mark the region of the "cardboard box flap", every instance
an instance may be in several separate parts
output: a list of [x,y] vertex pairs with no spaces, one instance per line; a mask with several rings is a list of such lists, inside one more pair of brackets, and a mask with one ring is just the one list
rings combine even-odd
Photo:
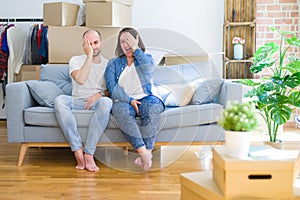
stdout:
[[130,6],[132,6],[134,1],[135,0],[83,0],[83,3],[90,2],[115,2]]

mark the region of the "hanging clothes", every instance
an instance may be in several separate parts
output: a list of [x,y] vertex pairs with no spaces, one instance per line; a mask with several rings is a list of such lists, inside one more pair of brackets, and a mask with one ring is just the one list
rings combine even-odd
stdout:
[[24,29],[16,27],[13,27],[7,30],[7,40],[9,51],[10,51],[8,59],[8,83],[13,82],[14,82],[14,80],[15,74],[19,74],[21,67],[23,63],[22,59],[24,54],[25,44],[27,33]]
[[31,35],[31,53],[32,63],[33,65],[38,64],[40,64],[40,59],[38,53],[38,41],[37,34],[39,29],[38,25],[35,25]]
[[41,58],[41,64],[47,64],[48,62],[48,27],[42,26],[41,42],[39,50],[40,60]]
[[4,25],[1,30],[0,43],[0,80],[2,80],[7,73],[8,65],[7,67],[8,61],[9,51],[7,43],[7,39],[6,35],[7,29],[14,25]]
[[28,31],[25,43],[25,46],[23,59],[23,63],[28,65],[32,63],[31,54],[31,36],[34,26],[33,24],[32,26],[30,26]]

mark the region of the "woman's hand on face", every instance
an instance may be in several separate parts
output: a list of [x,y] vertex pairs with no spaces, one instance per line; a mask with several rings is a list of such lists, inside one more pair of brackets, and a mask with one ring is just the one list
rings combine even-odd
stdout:
[[87,55],[92,55],[93,54],[93,50],[91,45],[89,41],[85,36],[83,39],[83,49],[86,55],[89,56]]
[[127,43],[132,49],[134,52],[138,47],[139,39],[139,35],[135,36],[137,37],[135,38],[128,32],[125,33],[125,38]]
[[135,99],[131,101],[131,107],[132,105],[135,111],[136,111],[137,115],[139,115],[138,105],[142,103]]

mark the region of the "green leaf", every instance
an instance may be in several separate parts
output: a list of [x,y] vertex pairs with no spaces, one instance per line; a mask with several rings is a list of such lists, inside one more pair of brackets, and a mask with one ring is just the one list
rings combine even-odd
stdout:
[[290,104],[291,104],[297,107],[300,107],[300,91],[292,91],[288,97],[288,98],[290,102]]
[[250,71],[254,73],[257,73],[263,70],[264,68],[272,66],[272,65],[277,61],[273,59],[273,56],[276,52],[278,48],[278,46],[276,43],[272,42],[270,43],[268,43],[262,46],[255,52],[252,65],[250,67]]
[[292,111],[293,110],[289,107],[285,105],[281,104],[276,104],[278,105],[271,105],[267,107],[271,110],[270,111],[271,119],[276,123],[280,125],[286,123],[289,119],[291,115]]
[[283,83],[285,85],[286,85],[291,88],[294,88],[300,85],[300,72],[297,72],[291,75],[287,75],[284,80]]
[[254,81],[251,79],[240,79],[235,82],[237,82],[247,86],[256,86],[260,84],[259,81],[260,80]]
[[285,67],[281,67],[281,69],[286,70],[291,73],[293,73],[300,72],[300,60],[298,58],[290,57],[290,61]]

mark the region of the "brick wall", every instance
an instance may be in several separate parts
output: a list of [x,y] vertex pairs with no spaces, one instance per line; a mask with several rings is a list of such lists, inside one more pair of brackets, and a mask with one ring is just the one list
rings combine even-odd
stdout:
[[[262,44],[274,41],[279,43],[279,35],[275,34],[268,29],[273,26],[281,30],[290,31],[294,31],[299,32],[299,10],[300,0],[257,0],[257,6],[256,29],[256,49],[260,47]],[[294,115],[293,113],[291,120],[285,126],[295,126],[294,117],[295,114],[298,114],[299,110],[295,110]],[[287,54],[294,55],[300,57],[300,51],[298,48],[294,48]],[[259,78],[263,76],[268,76],[269,71],[265,70],[254,78]]]

